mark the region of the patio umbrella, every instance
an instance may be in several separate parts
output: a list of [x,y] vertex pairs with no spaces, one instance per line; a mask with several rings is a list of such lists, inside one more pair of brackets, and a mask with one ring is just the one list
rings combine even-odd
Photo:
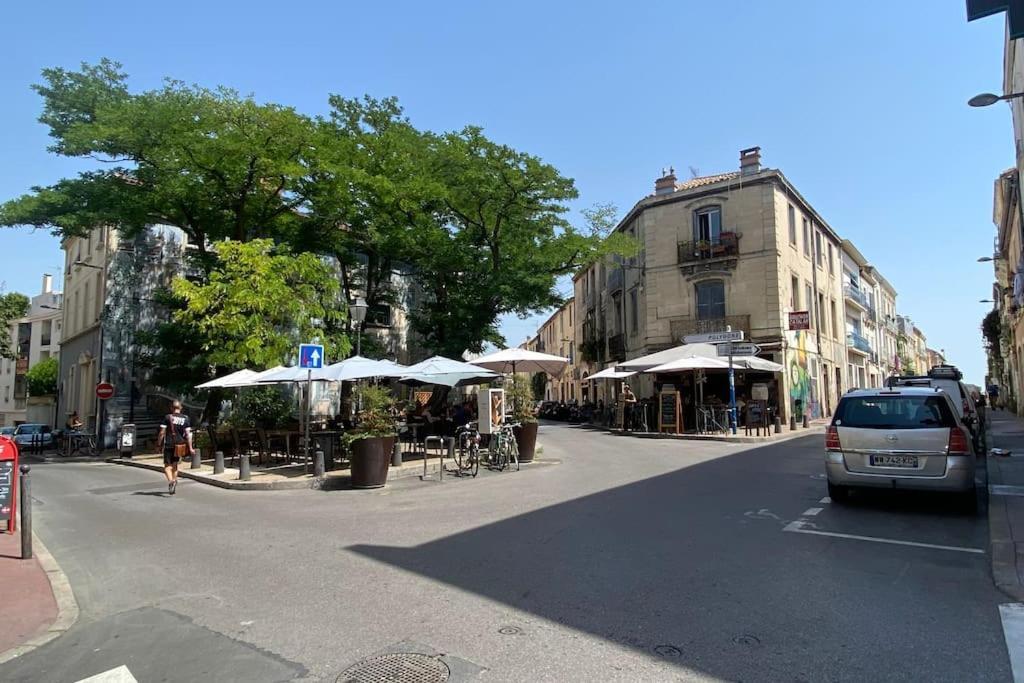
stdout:
[[557,378],[562,374],[569,361],[563,357],[531,351],[519,348],[507,348],[485,356],[472,360],[471,364],[502,373],[512,373],[521,372],[530,373],[543,372]]
[[195,389],[207,389],[233,387],[248,382],[259,373],[247,369],[243,369],[215,379],[196,386]]
[[694,344],[682,345],[617,364],[614,368],[619,371],[637,371],[644,372],[652,368],[685,358],[699,357],[708,358],[717,358],[716,345],[700,343]]
[[624,379],[635,375],[637,372],[627,371],[617,371],[614,367],[610,367],[588,376],[585,380],[606,379]]
[[[681,358],[642,371],[646,373],[662,373],[675,372],[699,369],[728,369],[728,359],[715,357],[693,356]],[[739,366],[734,358],[734,368]]]
[[750,370],[754,370],[779,373],[784,371],[784,366],[780,364],[755,356],[748,356],[744,357],[734,357],[733,360],[734,367],[738,367]]
[[453,387],[492,381],[500,377],[499,373],[472,364],[454,360],[439,356],[435,356],[405,369],[405,374],[399,379],[402,383],[415,386],[426,385],[437,385]]
[[378,377],[402,377],[408,373],[407,367],[391,361],[371,359],[359,356],[354,356],[329,366],[313,373],[313,378],[328,381],[350,381]]

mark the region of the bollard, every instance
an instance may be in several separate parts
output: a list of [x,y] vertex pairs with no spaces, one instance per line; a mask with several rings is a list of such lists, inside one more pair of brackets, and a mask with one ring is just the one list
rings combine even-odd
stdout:
[[214,468],[213,474],[219,474],[223,473],[225,468],[224,459],[224,453],[220,450],[215,451]]
[[193,452],[191,458],[191,464],[190,469],[199,469],[201,466],[201,449],[196,448]]
[[[454,461],[455,441],[454,437],[446,437],[445,441],[446,447],[446,455],[449,459]],[[443,460],[440,464],[440,476],[443,480],[444,469],[444,465]]]
[[774,434],[780,434],[782,430],[781,425],[781,420],[777,415],[774,419]]
[[795,415],[791,415],[790,419],[789,426],[790,431],[795,431],[797,428],[796,423],[796,419]]
[[315,452],[314,457],[314,477],[321,478],[325,476],[325,454],[323,450],[318,448]]
[[402,449],[400,439],[396,438],[393,450],[392,459],[392,466],[396,467],[400,467],[402,464]]
[[802,427],[804,428],[808,428],[809,426],[809,417],[807,413],[804,413],[803,418]]
[[33,556],[32,543],[32,526],[31,503],[30,480],[29,476],[30,466],[26,465],[20,465],[20,479],[19,484],[21,528],[21,559],[31,559]]
[[247,452],[240,455],[239,474],[239,480],[244,481],[251,480],[250,454]]

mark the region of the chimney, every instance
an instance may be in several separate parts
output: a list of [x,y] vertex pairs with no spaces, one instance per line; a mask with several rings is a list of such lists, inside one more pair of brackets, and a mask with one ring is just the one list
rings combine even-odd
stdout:
[[741,175],[748,175],[757,173],[761,170],[760,147],[753,147],[740,151],[740,169]]
[[663,175],[656,180],[655,185],[655,196],[674,193],[676,189],[676,181],[677,179],[674,173],[674,168],[670,167],[667,172],[663,168]]
[[52,275],[48,273],[43,275],[42,284],[42,293],[45,294],[51,293],[52,289]]

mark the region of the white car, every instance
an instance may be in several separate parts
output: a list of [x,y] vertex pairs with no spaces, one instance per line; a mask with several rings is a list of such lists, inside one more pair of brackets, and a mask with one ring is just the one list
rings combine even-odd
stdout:
[[891,377],[887,382],[887,387],[928,387],[940,389],[949,396],[960,420],[971,431],[972,441],[976,451],[981,449],[984,426],[979,423],[978,411],[973,399],[962,381],[962,374],[955,366],[947,365],[937,365],[932,368],[926,376],[905,376]]

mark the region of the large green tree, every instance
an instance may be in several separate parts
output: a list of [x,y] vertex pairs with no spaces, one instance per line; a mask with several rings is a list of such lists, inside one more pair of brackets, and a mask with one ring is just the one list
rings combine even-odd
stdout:
[[0,335],[0,358],[11,360],[17,359],[17,351],[13,345],[11,336],[9,332],[13,321],[26,315],[29,309],[29,298],[22,294],[15,292],[0,294],[0,331],[4,331]]
[[26,376],[30,396],[46,396],[56,394],[59,372],[59,363],[57,357],[53,356],[38,362],[27,371]]

